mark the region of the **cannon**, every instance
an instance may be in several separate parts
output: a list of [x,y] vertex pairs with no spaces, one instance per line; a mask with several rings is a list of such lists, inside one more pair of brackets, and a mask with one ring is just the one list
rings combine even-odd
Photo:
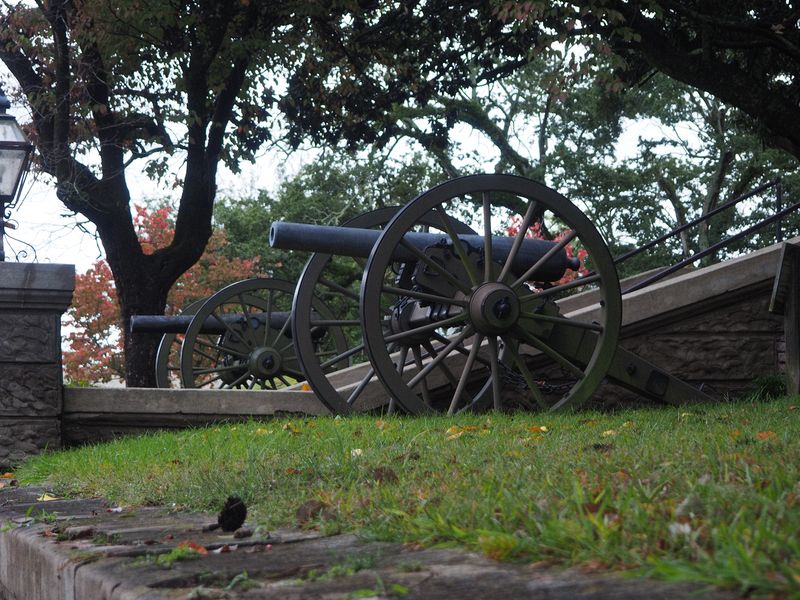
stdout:
[[[292,386],[303,379],[291,334],[290,321],[294,284],[277,279],[257,278],[237,282],[225,287],[205,300],[192,303],[180,316],[135,315],[131,320],[131,333],[163,333],[156,360],[156,379],[158,387],[171,387],[178,376],[183,387],[247,389],[275,389]],[[344,338],[337,328],[329,326],[310,332],[315,352],[343,352],[345,348]],[[315,319],[323,323],[329,311],[321,302],[315,301],[313,308]]]
[[[442,412],[451,413],[489,408],[551,410],[581,404],[594,394],[605,379],[614,381],[648,398],[669,402],[709,400],[703,393],[618,346],[622,306],[618,277],[613,261],[599,232],[582,212],[559,193],[529,179],[504,175],[475,175],[452,180],[425,192],[401,208],[389,208],[362,215],[338,228],[282,222],[273,224],[268,238],[274,247],[312,252],[296,286],[276,280],[248,280],[234,284],[192,307],[190,317],[167,318],[135,317],[132,330],[164,332],[158,368],[162,374],[179,372],[183,386],[273,389],[295,385],[303,380],[332,412],[339,414],[378,407],[410,413]],[[592,294],[597,303],[581,310],[567,310],[568,299],[581,293]]]
[[[294,285],[287,281],[263,278],[240,281],[224,288],[207,299],[191,303],[179,316],[137,315],[131,318],[130,331],[137,334],[155,333],[162,334],[156,360],[156,379],[158,387],[173,387],[178,381],[183,387],[236,389],[277,389],[295,386],[310,376],[308,382],[333,412],[340,412],[353,405],[356,395],[348,405],[327,380],[331,373],[365,359],[357,319],[357,281],[336,283],[338,269],[341,273],[343,258],[314,254],[309,260],[298,283],[296,299]],[[386,224],[399,207],[387,207],[361,215],[344,225],[362,230],[378,229]],[[363,266],[350,262],[345,270],[361,273]],[[463,224],[456,222],[456,229],[463,234],[475,233]],[[294,303],[299,297],[300,318],[293,320]],[[334,316],[331,306],[336,306],[338,316]]]
[[[562,195],[529,179],[504,175],[475,175],[452,180],[423,193],[395,213],[379,233],[278,223],[272,225],[269,241],[275,246],[365,259],[358,295],[358,320],[368,364],[355,388],[354,395],[376,376],[398,408],[413,414],[435,411],[451,413],[488,408],[556,409],[580,404],[593,395],[606,377],[647,397],[663,401],[707,400],[708,396],[617,345],[621,320],[621,293],[614,263],[601,236],[589,219]],[[590,309],[565,314],[559,303],[580,291],[596,294],[598,303]],[[295,339],[314,326],[313,318],[298,310],[300,297],[311,298],[307,290],[301,294],[302,276],[295,297],[293,328]],[[320,397],[334,411],[344,413],[353,408],[353,393],[344,401],[328,391]],[[472,235],[456,230],[457,217],[467,216]],[[531,230],[554,233],[552,240],[529,240]],[[300,350],[301,364],[307,353]]]

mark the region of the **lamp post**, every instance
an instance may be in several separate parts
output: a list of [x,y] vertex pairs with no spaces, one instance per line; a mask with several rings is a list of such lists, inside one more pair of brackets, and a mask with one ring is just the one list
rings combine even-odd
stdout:
[[24,174],[27,170],[32,147],[13,115],[6,114],[6,110],[10,108],[10,102],[0,86],[0,261],[5,261],[4,240],[6,224],[5,219],[6,205],[12,205],[17,193]]

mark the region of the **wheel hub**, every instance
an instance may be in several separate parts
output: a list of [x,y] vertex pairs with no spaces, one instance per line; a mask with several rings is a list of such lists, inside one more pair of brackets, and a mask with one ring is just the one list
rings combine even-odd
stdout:
[[516,325],[520,314],[520,305],[516,294],[509,286],[498,282],[490,282],[480,286],[470,295],[468,309],[470,318],[475,328],[479,333],[488,334],[501,334],[507,332]]
[[281,372],[282,366],[282,358],[279,352],[271,347],[262,347],[256,349],[251,352],[248,358],[248,367],[251,373],[258,378],[267,378],[275,376]]

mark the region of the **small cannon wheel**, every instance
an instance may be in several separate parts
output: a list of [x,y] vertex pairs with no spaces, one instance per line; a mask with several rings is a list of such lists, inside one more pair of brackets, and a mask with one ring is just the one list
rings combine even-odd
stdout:
[[[612,361],[620,330],[621,304],[618,276],[604,240],[589,219],[563,196],[541,184],[520,177],[505,175],[474,175],[451,180],[424,193],[400,210],[384,229],[367,262],[360,295],[361,317],[365,348],[375,372],[394,399],[409,413],[442,412],[452,413],[485,408],[550,410],[587,401],[601,383]],[[416,248],[403,236],[416,229],[421,218],[436,215],[443,241],[427,248]],[[569,312],[561,307],[565,298],[583,290],[598,295],[595,309]],[[462,240],[452,226],[452,215],[471,215],[471,225],[482,234],[478,239]],[[548,245],[526,239],[538,236],[554,240]],[[398,369],[395,357],[400,346],[404,357]],[[414,256],[399,266],[397,256]]]
[[[156,386],[160,388],[167,388],[178,387],[180,382],[180,351],[184,338],[183,334],[168,333],[163,335],[157,351],[155,368]],[[181,311],[180,315],[194,315],[206,299],[202,299],[193,302],[188,305]]]
[[[298,351],[297,357],[308,384],[327,408],[337,414],[347,414],[355,409],[365,409],[385,404],[388,400],[382,388],[377,398],[370,391],[370,383],[376,380],[374,371],[366,361],[364,351],[358,305],[359,299],[358,292],[365,263],[364,259],[319,253],[314,253],[306,264],[297,285],[292,312],[292,335]],[[316,326],[313,305],[320,301],[332,309],[337,318],[331,323],[344,331],[349,346],[342,352],[331,353],[320,348],[312,334]],[[399,207],[387,207],[365,213],[346,222],[342,226],[364,229],[382,229],[396,213]],[[454,227],[458,233],[476,233],[463,223],[454,219]],[[432,220],[427,225],[436,225]],[[429,220],[423,219],[423,226]]]
[[[180,354],[181,380],[183,387],[192,388],[254,389],[277,389],[291,386],[303,380],[290,328],[294,285],[284,280],[263,278],[240,281],[225,287],[207,299],[197,311],[187,330]],[[333,326],[324,332],[324,339],[317,342],[337,348],[344,348],[344,335]],[[314,310],[321,315],[331,316],[322,302],[315,302]]]

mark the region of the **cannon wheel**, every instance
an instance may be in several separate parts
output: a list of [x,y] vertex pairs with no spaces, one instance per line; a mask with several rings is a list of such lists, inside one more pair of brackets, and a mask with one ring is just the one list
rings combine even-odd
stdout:
[[[288,281],[264,278],[240,281],[225,287],[207,299],[198,310],[187,329],[180,356],[182,386],[188,388],[259,389],[277,389],[293,385],[305,379],[297,361],[295,345],[290,332],[290,315],[294,286]],[[344,336],[338,328],[332,327],[325,330],[317,341],[318,346],[329,346],[331,351],[341,351],[345,346]],[[235,321],[225,320],[224,332],[208,333],[203,326],[210,322],[222,323],[225,315],[237,317]],[[316,301],[313,309],[325,318],[331,315],[322,302]]]
[[[298,358],[309,385],[326,407],[336,414],[348,414],[363,396],[368,384],[375,379],[374,370],[366,366],[354,374],[355,380],[341,392],[329,377],[333,369],[341,369],[367,359],[364,353],[358,305],[360,277],[352,279],[350,285],[343,286],[335,281],[336,275],[349,271],[359,273],[363,272],[365,261],[361,259],[318,253],[314,253],[306,264],[297,285],[292,312],[292,333],[298,352]],[[321,299],[327,305],[336,308],[337,320],[332,323],[344,330],[350,346],[345,351],[331,355],[324,355],[317,350],[311,333],[314,328],[312,306]],[[386,207],[360,215],[346,222],[342,226],[366,229],[383,228],[401,207]],[[455,219],[454,226],[458,233],[475,233],[470,227]],[[436,225],[431,219],[423,219],[423,225]]]
[[[554,409],[587,401],[603,380],[614,356],[621,320],[621,304],[619,284],[613,261],[600,234],[586,216],[563,196],[540,184],[521,177],[502,175],[475,175],[452,180],[425,192],[400,210],[383,231],[368,260],[361,288],[361,320],[366,350],[373,368],[389,393],[410,414],[435,411],[451,413],[482,408]],[[543,261],[537,261],[522,274],[511,271],[511,262],[518,252],[514,243],[506,260],[483,261],[483,257],[492,255],[491,235],[510,235],[496,230],[514,225],[519,232],[514,237],[520,243],[531,229],[561,234],[555,250],[566,249],[584,258],[581,276],[567,270],[570,281],[540,282],[535,279]],[[416,252],[401,241],[406,233],[413,230],[424,215],[435,213],[447,243]],[[593,314],[563,316],[556,301],[583,289],[599,294],[599,306]],[[472,214],[474,227],[483,234],[482,248],[472,248],[455,237],[449,214]],[[405,371],[397,369],[391,357],[400,343],[415,360]],[[418,260],[398,267],[393,258],[402,243]]]
[[[180,351],[184,338],[183,334],[168,333],[163,335],[158,348],[156,358],[156,385],[160,388],[170,388],[174,387],[179,383],[180,363]],[[188,305],[181,311],[181,315],[194,315],[206,299],[202,299],[193,302]]]

